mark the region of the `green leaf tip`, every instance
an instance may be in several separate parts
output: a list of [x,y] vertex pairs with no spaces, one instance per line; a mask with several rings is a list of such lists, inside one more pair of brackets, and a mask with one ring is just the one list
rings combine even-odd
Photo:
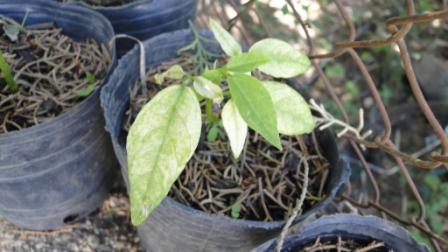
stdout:
[[270,58],[269,62],[266,63],[258,67],[259,70],[269,75],[279,78],[290,78],[296,76],[305,72],[310,68],[311,63],[307,56],[294,48],[289,44],[281,40],[272,38],[268,38],[259,41],[254,44],[249,50],[249,52],[254,53],[265,56]]
[[303,97],[294,89],[283,83],[272,81],[263,81],[262,83],[266,89],[267,89],[271,96],[277,116],[278,129],[279,133],[290,136],[311,133],[314,129],[315,125],[315,121],[311,113],[311,110]]
[[202,74],[202,77],[209,80],[215,84],[218,85],[220,85],[222,78],[222,74],[217,70],[208,70]]
[[185,74],[181,66],[177,65],[173,65],[166,71],[160,74],[156,74],[154,77],[157,85],[158,83],[159,85],[163,83],[165,78],[178,79],[182,79]]
[[236,56],[242,53],[242,49],[238,42],[236,41],[230,33],[223,28],[214,20],[210,17],[209,19],[210,25],[216,39],[225,53],[230,56]]

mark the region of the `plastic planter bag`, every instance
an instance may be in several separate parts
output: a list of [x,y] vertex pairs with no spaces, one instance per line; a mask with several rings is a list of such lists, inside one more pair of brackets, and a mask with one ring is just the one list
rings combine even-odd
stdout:
[[[109,189],[112,171],[118,164],[114,155],[109,135],[104,129],[104,121],[99,99],[100,90],[96,89],[90,96],[67,112],[45,122],[32,127],[0,135],[0,214],[19,227],[40,230],[54,229],[70,223],[88,215],[101,205]],[[84,41],[89,37],[107,46],[114,33],[111,25],[103,16],[91,10],[71,5],[61,5],[50,1],[0,0],[0,14],[20,22],[28,11],[27,25],[45,22],[54,22],[57,27],[63,28],[63,33],[75,40]],[[112,53],[112,64],[103,82],[105,82],[116,62],[115,53]]]
[[[336,214],[322,217],[316,221],[311,223],[305,228],[303,232],[298,235],[294,235],[286,236],[282,248],[281,252],[294,251],[300,251],[306,246],[314,245],[315,240],[319,237],[321,242],[331,241],[333,245],[337,242],[339,235],[343,241],[352,240],[361,245],[366,245],[370,244],[374,241],[379,242],[384,242],[385,246],[378,248],[378,251],[402,251],[429,252],[429,249],[423,244],[416,241],[408,231],[395,224],[374,216],[362,216],[351,214]],[[275,251],[277,239],[272,239],[251,252],[266,252]]]
[[[110,7],[97,6],[93,7],[82,2],[74,1],[73,4],[78,4],[96,11],[104,15],[111,23],[116,34],[125,34],[144,40],[163,33],[188,28],[188,20],[195,21],[197,9],[198,0],[141,0],[126,4],[122,6]],[[117,40],[117,56],[119,58],[132,48],[136,42],[132,40],[124,38]]]

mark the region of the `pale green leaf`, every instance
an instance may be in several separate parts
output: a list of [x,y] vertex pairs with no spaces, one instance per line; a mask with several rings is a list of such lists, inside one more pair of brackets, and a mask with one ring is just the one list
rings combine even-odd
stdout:
[[242,51],[241,47],[231,34],[229,33],[223,28],[215,21],[211,18],[210,19],[210,26],[213,32],[216,39],[219,43],[220,44],[222,49],[227,55],[232,56],[236,56],[242,53]]
[[260,55],[255,53],[243,53],[241,54],[231,58],[227,65],[227,69],[232,72],[243,72],[243,73],[252,71],[253,70],[259,66],[266,63],[270,60],[270,58],[264,55]]
[[232,207],[231,214],[233,218],[238,218],[240,214],[241,208],[240,204],[237,203],[237,204],[232,205]]
[[235,159],[237,159],[242,151],[243,150],[246,139],[248,128],[246,123],[241,116],[234,102],[230,99],[224,106],[221,113],[221,116],[224,128],[226,132],[230,142],[232,152]]
[[263,84],[270,94],[277,114],[278,131],[282,134],[289,135],[298,135],[312,132],[315,126],[315,121],[311,113],[311,111],[306,101],[297,91],[285,84],[272,81],[264,81]]
[[154,76],[156,84],[160,84],[159,85],[163,83],[164,82],[165,74],[166,73],[158,74],[158,73],[154,75],[156,76]]
[[81,88],[76,90],[77,91],[77,95],[80,97],[86,97],[90,95],[95,89],[95,87],[91,84],[89,85],[85,88]]
[[88,80],[89,84],[94,85],[95,81],[95,76],[89,73],[86,73],[86,79]]
[[173,65],[166,71],[160,74],[157,74],[154,76],[156,84],[160,84],[159,85],[163,83],[165,78],[177,79],[181,79],[184,75],[184,72],[181,66],[177,65]]
[[165,73],[165,77],[173,79],[179,79],[183,78],[184,74],[184,72],[181,66],[179,65],[172,65]]
[[210,70],[203,73],[202,76],[203,77],[209,80],[215,84],[218,85],[220,85],[222,78],[222,74],[217,70]]
[[198,77],[194,77],[194,79],[193,86],[197,93],[206,98],[213,100],[213,102],[219,104],[223,99],[223,95],[222,90],[220,87],[209,80],[201,76],[196,76]]
[[282,149],[277,128],[277,118],[273,103],[270,95],[258,79],[255,78],[242,73],[236,73],[228,78],[228,82],[232,98],[241,116],[248,125],[251,128],[263,136],[266,140],[279,149]]
[[215,124],[214,126],[210,128],[208,133],[207,134],[207,141],[210,142],[214,142],[216,139],[218,135],[219,129]]
[[270,58],[270,61],[258,67],[259,70],[267,74],[280,78],[288,78],[296,76],[303,73],[309,69],[311,63],[307,56],[301,52],[297,50],[289,44],[283,41],[277,39],[271,38],[267,38],[269,39],[264,39],[254,44],[248,51],[259,54],[264,55]]
[[188,86],[174,85],[160,91],[152,100],[143,107],[130,129],[127,141],[128,167],[130,186],[131,218],[134,225],[140,225],[154,209],[160,204],[194,152],[198,144],[201,132],[201,113],[199,104],[193,91]]
[[4,33],[8,36],[11,41],[17,41],[20,31],[15,24],[9,24],[0,20],[0,24],[3,23],[3,27]]

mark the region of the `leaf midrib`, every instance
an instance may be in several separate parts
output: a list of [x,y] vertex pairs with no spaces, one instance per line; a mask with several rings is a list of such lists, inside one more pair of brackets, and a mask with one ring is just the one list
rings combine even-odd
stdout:
[[[162,147],[163,145],[164,147],[167,136],[168,129],[171,127],[171,124],[173,120],[173,116],[169,116],[169,118],[167,126],[165,130],[161,145]],[[173,104],[174,108],[179,103],[180,97],[186,87],[182,86],[181,86],[179,90],[179,91],[175,104]],[[155,164],[154,169],[156,169],[161,152],[161,150],[164,148],[160,148],[158,149],[156,159],[154,163]],[[148,192],[149,188],[149,182],[148,184],[147,182],[144,197],[145,202],[147,199]],[[176,110],[169,114],[172,115],[176,113]]]

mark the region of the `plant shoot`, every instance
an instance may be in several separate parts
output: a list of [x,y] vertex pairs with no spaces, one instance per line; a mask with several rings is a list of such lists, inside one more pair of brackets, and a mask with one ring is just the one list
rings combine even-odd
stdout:
[[[287,43],[277,39],[264,39],[254,44],[247,52],[243,52],[240,44],[224,29],[213,20],[209,20],[216,39],[223,50],[230,58],[226,65],[213,67],[200,75],[194,75],[183,71],[182,67],[178,65],[173,66],[165,72],[154,76],[159,85],[167,78],[182,80],[182,84],[172,85],[162,90],[142,108],[129,132],[127,143],[130,189],[131,213],[133,225],[140,225],[162,201],[196,150],[201,135],[202,113],[198,97],[204,98],[206,103],[206,123],[223,126],[235,160],[239,157],[243,149],[249,128],[258,133],[279,150],[282,149],[279,134],[291,136],[309,133],[315,128],[315,122],[307,102],[292,88],[285,84],[274,81],[261,81],[251,75],[252,71],[256,70],[276,78],[290,78],[303,73],[310,67],[310,62],[306,55],[297,50]],[[223,107],[220,118],[211,109],[213,104]],[[220,83],[226,83],[231,91],[223,92]],[[218,132],[212,132],[210,139],[215,139]],[[234,208],[236,217],[238,211]]]

